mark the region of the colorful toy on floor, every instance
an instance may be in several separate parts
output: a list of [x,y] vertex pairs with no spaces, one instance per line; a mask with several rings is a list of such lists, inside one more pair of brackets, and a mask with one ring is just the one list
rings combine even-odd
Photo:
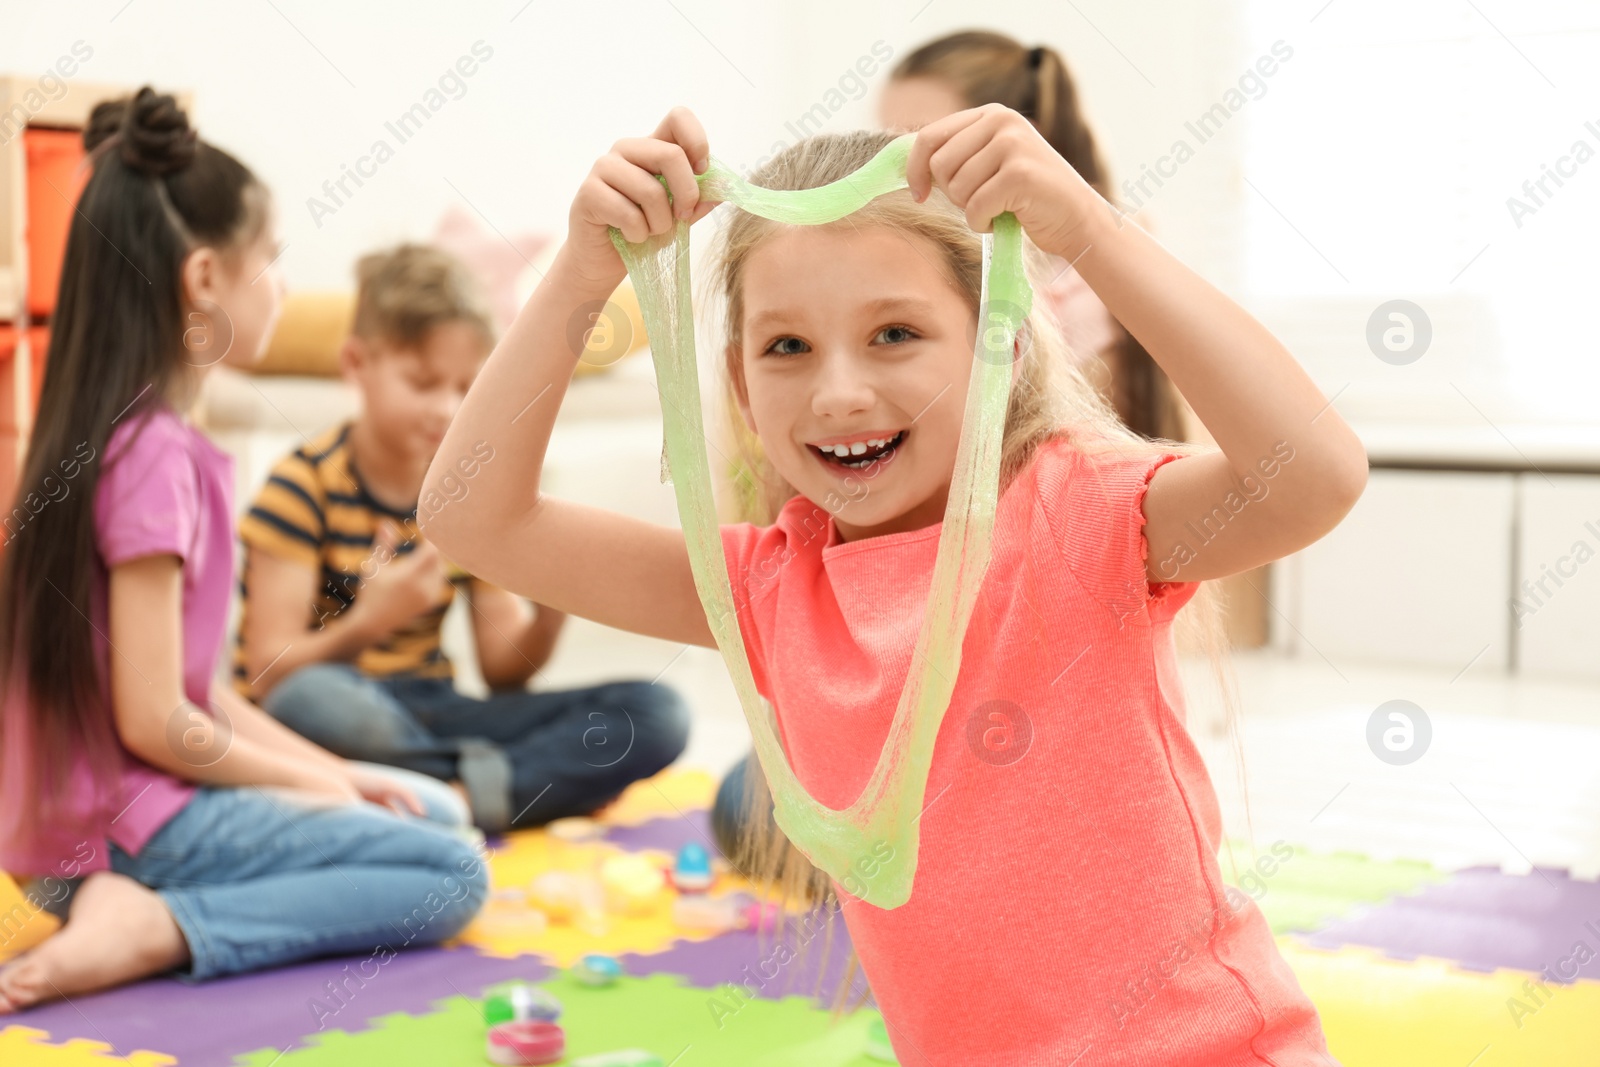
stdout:
[[679,850],[672,872],[672,884],[681,893],[703,893],[710,889],[714,880],[709,853],[703,846],[695,842],[688,842]]
[[547,928],[549,920],[545,912],[532,905],[528,891],[515,887],[495,890],[476,920],[481,931],[486,928],[498,935],[518,937],[539,936]]
[[599,880],[592,875],[574,873],[569,871],[554,870],[542,873],[533,880],[528,891],[528,897],[552,922],[563,923],[571,922],[584,932],[593,936],[604,936],[610,928],[606,918],[607,893]]
[[565,1035],[561,1027],[553,1023],[538,1021],[501,1023],[490,1030],[487,1041],[487,1056],[492,1063],[504,1065],[544,1065],[559,1062],[565,1055]]
[[764,933],[772,932],[776,928],[779,915],[779,906],[772,902],[760,902],[746,894],[739,894],[745,901],[742,917],[742,925],[746,928],[754,929]]
[[510,982],[486,990],[487,996],[484,1003],[485,1020],[490,1027],[507,1022],[524,1022],[529,1021],[556,1022],[561,1015],[562,1005],[548,992],[523,982]]
[[577,816],[554,820],[546,826],[547,833],[558,839],[570,843],[576,843],[596,840],[601,836],[602,830],[598,823],[586,817]]
[[615,958],[601,954],[590,954],[581,958],[571,971],[574,978],[581,983],[589,986],[598,987],[610,986],[616,982],[622,973],[621,965]]
[[740,928],[747,924],[747,904],[735,896],[713,897],[699,893],[691,893],[675,897],[672,906],[672,918],[675,925],[687,929],[723,932]]
[[570,920],[578,908],[579,882],[578,877],[569,871],[551,870],[540,874],[532,880],[528,893],[530,900],[553,920],[562,922]]
[[600,879],[605,891],[606,906],[616,912],[627,915],[645,914],[653,909],[666,882],[665,877],[658,866],[643,855],[628,853],[608,857],[601,865]]

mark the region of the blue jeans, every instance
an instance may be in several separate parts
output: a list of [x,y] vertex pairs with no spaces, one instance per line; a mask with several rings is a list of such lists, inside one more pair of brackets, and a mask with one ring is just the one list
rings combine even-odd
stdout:
[[[445,784],[424,775],[398,768],[367,763],[361,765],[368,770],[378,772],[409,789],[417,798],[424,810],[420,817],[408,812],[398,813],[404,820],[418,819],[437,824],[462,840],[476,845],[482,836],[473,830],[469,808],[456,791]],[[24,881],[22,887],[30,901],[39,901],[42,909],[64,922],[68,920],[75,891],[84,880],[82,876],[68,879],[33,878]],[[62,892],[51,881],[59,883],[66,891]]]
[[688,715],[684,701],[670,688],[637,680],[564,691],[501,690],[482,700],[456,692],[452,679],[409,676],[374,678],[347,664],[321,663],[301,668],[277,684],[260,704],[272,716],[314,742],[344,757],[409,769],[445,781],[460,780],[468,791],[475,823],[487,832],[542,825],[558,817],[586,814],[620,794],[627,786],[670,765],[687,745]]
[[488,865],[454,830],[422,820],[400,817],[370,804],[315,805],[268,789],[204,787],[133,856],[111,845],[110,868],[158,891],[187,940],[193,963],[184,978],[200,980],[334,954],[372,953],[386,963],[391,953],[407,945],[435,943],[459,933],[479,910],[488,892]]

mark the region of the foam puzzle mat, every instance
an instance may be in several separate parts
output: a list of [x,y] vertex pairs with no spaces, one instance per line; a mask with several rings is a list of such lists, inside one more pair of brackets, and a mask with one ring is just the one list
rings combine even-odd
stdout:
[[[790,928],[789,945],[801,930],[822,941],[771,980],[762,979],[777,943],[746,929],[717,934],[681,929],[671,920],[671,890],[635,914],[607,916],[604,930],[533,921],[514,890],[548,870],[593,871],[609,857],[636,855],[662,865],[687,841],[711,845],[707,811],[716,785],[708,774],[673,770],[634,786],[604,816],[595,839],[573,842],[542,831],[517,832],[489,844],[496,895],[475,922],[451,945],[392,954],[376,969],[359,958],[332,959],[193,985],[161,978],[0,1019],[0,1064],[4,1067],[362,1067],[484,1065],[484,990],[512,979],[539,985],[561,1000],[570,1058],[624,1048],[645,1048],[676,1067],[869,1067],[868,1030],[881,1024],[856,971],[851,992],[866,994],[868,1006],[836,1017],[827,1007],[845,975],[850,943],[841,923]],[[1600,884],[1545,866],[1519,872],[1317,850],[1280,842],[1271,849],[1232,843],[1221,859],[1226,878],[1257,901],[1306,992],[1319,1009],[1333,1056],[1347,1067],[1413,1067],[1436,1064],[1482,1067],[1561,1067],[1600,1064]],[[590,951],[615,955],[624,975],[609,989],[583,986],[565,968]],[[741,885],[724,869],[716,893]]]

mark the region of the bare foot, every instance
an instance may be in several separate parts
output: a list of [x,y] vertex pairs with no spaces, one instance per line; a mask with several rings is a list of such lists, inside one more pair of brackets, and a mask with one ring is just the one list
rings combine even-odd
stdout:
[[166,905],[154,891],[123,875],[103,870],[87,877],[74,895],[66,925],[45,941],[0,969],[0,1016],[49,1000],[99,990],[180,967],[190,959],[187,943]]

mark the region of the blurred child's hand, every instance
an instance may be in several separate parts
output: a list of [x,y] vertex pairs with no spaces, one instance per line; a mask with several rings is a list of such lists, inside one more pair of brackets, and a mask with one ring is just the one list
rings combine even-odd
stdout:
[[[627,273],[607,231],[614,225],[631,244],[672,230],[679,218],[695,223],[713,208],[716,202],[702,202],[694,175],[704,171],[709,161],[708,139],[698,119],[687,108],[677,107],[670,111],[650,137],[621,139],[596,163],[581,185],[570,209],[568,237],[562,252],[568,267],[582,280],[600,287],[615,287]],[[664,175],[673,197],[669,204],[668,190],[655,175]]]
[[276,793],[292,801],[319,807],[340,805],[359,802],[363,797],[346,775],[339,774],[338,770],[319,763],[315,764],[308,762],[298,771],[299,778],[292,786],[280,787],[265,787],[266,791]]
[[431,542],[419,538],[411,552],[403,555],[395,553],[402,534],[397,526],[388,519],[381,521],[376,535],[373,553],[362,572],[371,574],[358,591],[352,611],[388,630],[397,628],[438,604],[449,581],[443,557]]
[[346,770],[350,783],[362,799],[401,814],[409,813],[421,816],[426,815],[426,810],[415,793],[392,778],[353,763],[346,763]]
[[956,206],[965,210],[970,227],[977,232],[990,232],[994,217],[1012,211],[1031,240],[1043,250],[1073,260],[1084,250],[1093,213],[1108,210],[1102,198],[1022,115],[1005,106],[993,103],[951,114],[920,129],[906,161],[908,185],[918,201],[925,200],[932,186],[937,185]]

